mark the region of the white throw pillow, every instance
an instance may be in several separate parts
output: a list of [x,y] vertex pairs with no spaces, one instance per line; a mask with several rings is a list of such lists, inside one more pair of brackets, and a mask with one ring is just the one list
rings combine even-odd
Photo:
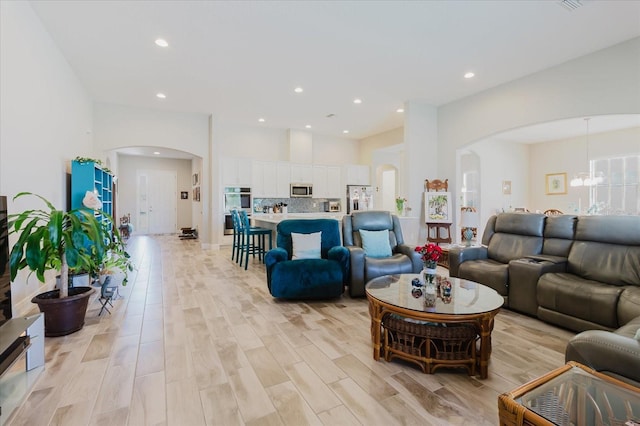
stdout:
[[307,234],[291,233],[292,243],[292,259],[317,259],[321,258],[321,232]]
[[640,341],[640,328],[639,328],[636,333],[634,337],[635,337],[636,340]]

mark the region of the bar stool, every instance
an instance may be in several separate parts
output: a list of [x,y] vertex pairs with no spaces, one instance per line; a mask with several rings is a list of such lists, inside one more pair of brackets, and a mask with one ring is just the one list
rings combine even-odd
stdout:
[[[257,252],[259,260],[263,262],[266,252],[265,241],[265,237],[269,236],[269,249],[272,249],[272,232],[270,229],[259,227],[252,227],[250,224],[249,218],[246,211],[242,210],[239,212],[240,220],[241,237],[240,258],[240,265],[242,265],[243,257],[245,262],[244,269],[248,269],[248,259],[250,253],[254,258]],[[258,241],[256,242],[256,236]]]
[[232,255],[231,259],[236,261],[236,263],[239,263],[239,254],[241,242],[242,233],[240,223],[240,217],[237,209],[233,209],[230,213],[231,213],[233,228],[233,236]]

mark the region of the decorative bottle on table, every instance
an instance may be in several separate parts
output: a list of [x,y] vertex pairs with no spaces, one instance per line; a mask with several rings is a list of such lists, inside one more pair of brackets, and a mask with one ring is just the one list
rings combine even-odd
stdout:
[[424,246],[419,246],[415,248],[415,251],[420,253],[424,266],[422,273],[425,285],[424,293],[425,297],[425,306],[430,307],[435,306],[435,301],[437,297],[436,280],[435,281],[436,275],[437,262],[440,258],[442,251],[438,245],[432,243],[428,243]]

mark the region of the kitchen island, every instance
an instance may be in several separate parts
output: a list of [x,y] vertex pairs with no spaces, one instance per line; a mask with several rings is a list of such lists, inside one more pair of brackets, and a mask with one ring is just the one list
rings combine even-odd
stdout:
[[[331,213],[317,212],[315,213],[293,213],[281,214],[277,213],[273,214],[255,213],[251,216],[252,225],[272,230],[273,231],[274,241],[277,241],[277,233],[276,231],[278,223],[284,220],[291,219],[337,219],[340,223],[344,215],[343,213],[333,212]],[[339,227],[341,232],[341,224]]]
[[[276,230],[277,224],[283,220],[290,219],[327,219],[325,218],[335,219],[341,222],[345,214],[340,212],[316,212],[314,213],[298,213],[276,214],[254,213],[251,217],[253,226],[263,227],[273,231],[274,241],[277,241],[277,234]],[[418,217],[399,217],[403,232],[403,236],[406,244],[411,245],[416,245],[421,244],[419,240],[420,228]],[[339,225],[340,231],[342,234],[342,224]]]

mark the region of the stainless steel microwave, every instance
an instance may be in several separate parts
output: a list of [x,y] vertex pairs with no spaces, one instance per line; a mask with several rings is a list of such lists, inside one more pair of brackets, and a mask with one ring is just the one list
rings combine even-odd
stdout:
[[301,184],[290,184],[290,197],[295,198],[303,197],[312,198],[313,196],[313,188],[312,184],[305,184],[299,183]]

